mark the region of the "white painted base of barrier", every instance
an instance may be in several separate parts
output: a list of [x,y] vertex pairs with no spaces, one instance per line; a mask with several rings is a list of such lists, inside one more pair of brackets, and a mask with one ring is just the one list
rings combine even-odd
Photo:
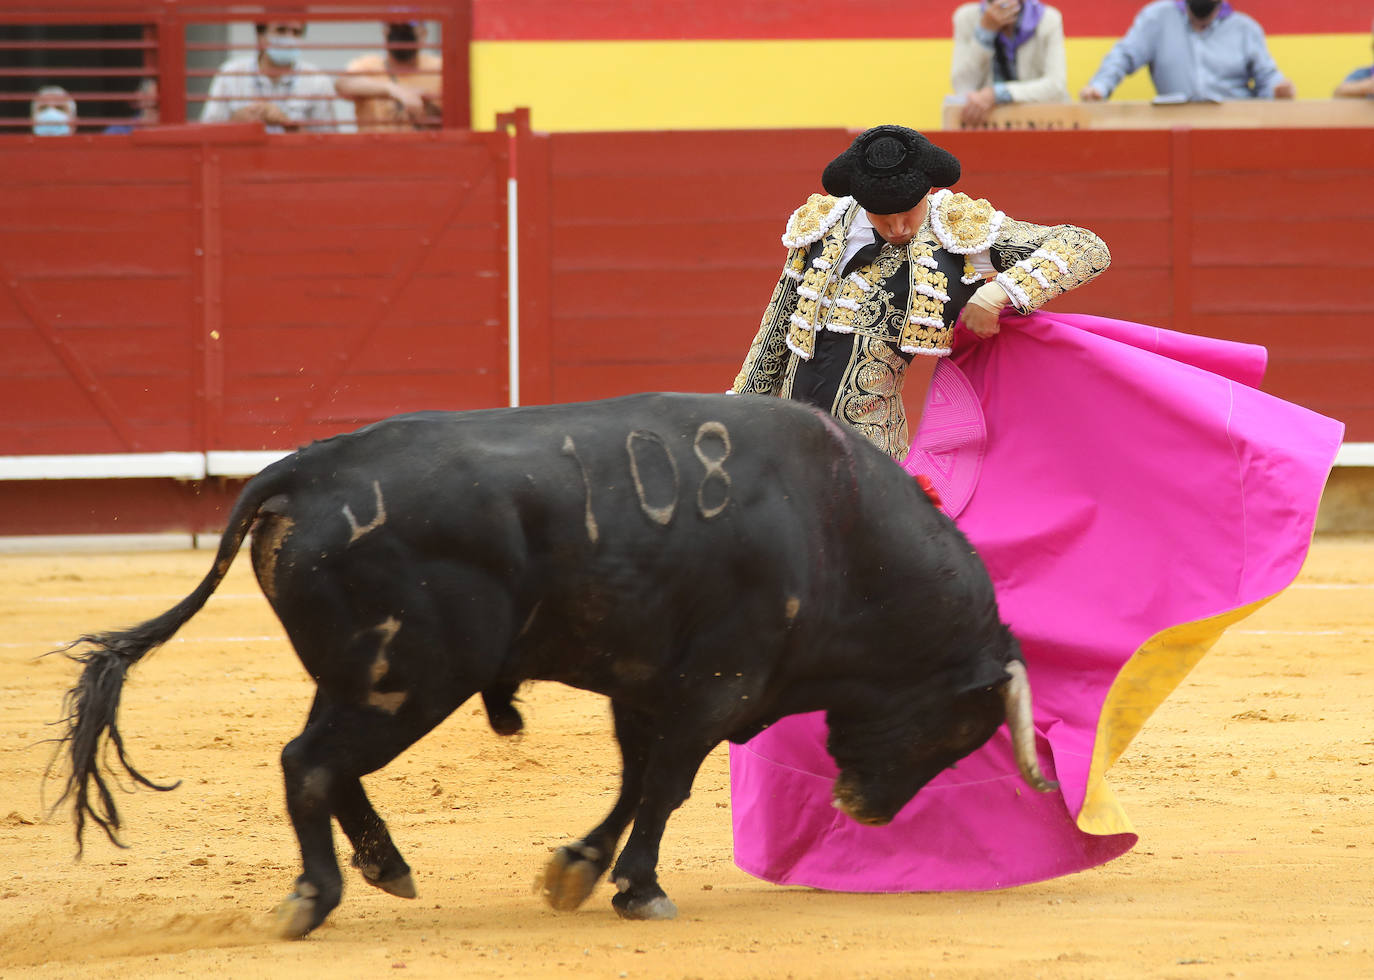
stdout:
[[67,553],[92,553],[138,551],[174,551],[190,549],[197,546],[197,538],[203,539],[204,546],[218,546],[219,535],[197,535],[187,532],[159,533],[37,535],[0,536],[0,554]]
[[[247,478],[255,475],[269,464],[290,454],[293,450],[271,451],[228,451],[66,455],[0,456],[0,481],[17,480],[112,479],[125,478],[168,478],[180,480],[200,480],[208,477]],[[1335,466],[1374,466],[1374,443],[1343,443],[1335,459]]]
[[272,451],[236,451],[47,455],[0,456],[0,480],[39,480],[161,478],[191,481],[209,477],[246,478],[254,475],[271,463],[290,454],[293,450]]

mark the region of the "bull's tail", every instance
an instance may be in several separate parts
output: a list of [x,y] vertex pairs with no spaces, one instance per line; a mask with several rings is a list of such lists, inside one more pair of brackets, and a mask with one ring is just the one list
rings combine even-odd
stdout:
[[118,711],[126,674],[133,665],[168,640],[201,609],[227,573],[263,502],[283,489],[293,468],[291,458],[270,466],[246,485],[231,513],[211,569],[192,593],[162,614],[126,630],[87,634],[58,651],[84,666],[79,679],[64,698],[64,715],[57,724],[64,727],[49,773],[64,755],[71,767],[54,810],[73,798],[75,830],[79,856],[87,817],[99,825],[113,843],[122,847],[117,835],[121,822],[108,779],[118,775],[107,751],[110,745],[121,768],[138,784],[166,792],[180,784],[161,785],[147,778],[129,761],[118,725]]

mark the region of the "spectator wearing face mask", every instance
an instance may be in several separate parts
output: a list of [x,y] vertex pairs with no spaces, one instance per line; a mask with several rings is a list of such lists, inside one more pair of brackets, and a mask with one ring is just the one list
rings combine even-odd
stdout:
[[1156,0],[1141,9],[1127,34],[1112,47],[1089,84],[1078,95],[1083,102],[1107,99],[1124,77],[1148,66],[1158,97],[1181,101],[1223,101],[1256,98],[1295,98],[1295,85],[1282,75],[1268,50],[1263,28],[1252,18],[1235,10],[1231,3],[1212,0]]
[[64,88],[53,85],[40,88],[31,103],[30,117],[33,134],[39,136],[68,136],[75,132],[77,117],[76,103]]
[[336,127],[333,100],[335,96],[333,84],[315,65],[300,58],[300,43],[307,26],[302,22],[256,23],[256,53],[234,57],[223,63],[212,81],[201,115],[203,123],[262,122],[273,132],[298,129],[333,131]]
[[354,101],[358,130],[363,131],[401,131],[437,125],[440,119],[442,59],[438,55],[422,50],[427,35],[423,22],[409,21],[385,23],[386,53],[362,55],[348,64],[346,74],[339,77],[335,85],[338,95]]

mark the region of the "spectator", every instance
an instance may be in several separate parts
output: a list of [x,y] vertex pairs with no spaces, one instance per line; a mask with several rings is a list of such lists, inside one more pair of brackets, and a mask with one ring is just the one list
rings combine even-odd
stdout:
[[103,132],[107,134],[127,133],[156,126],[160,120],[157,81],[151,77],[142,79],[129,105],[135,110],[135,114],[129,122],[108,125]]
[[398,131],[437,125],[440,119],[442,58],[422,49],[426,38],[426,29],[421,21],[390,22],[385,25],[386,54],[364,54],[348,64],[346,74],[337,79],[335,87],[338,95],[353,100],[359,131]]
[[299,41],[305,34],[306,26],[302,21],[259,23],[255,24],[257,52],[234,57],[223,63],[212,82],[200,117],[203,123],[245,122],[262,121],[273,132],[301,128],[319,131],[332,131],[335,127],[334,90],[329,78],[312,63],[300,59]]
[[953,14],[954,50],[951,74],[953,93],[966,96],[960,122],[964,127],[981,126],[994,106],[1014,102],[1062,102],[1068,100],[1067,72],[1062,17],[1059,10],[1038,0],[984,0],[960,5]]
[[1353,70],[1334,91],[1334,97],[1345,98],[1374,97],[1374,66],[1366,66]]
[[1254,19],[1235,10],[1230,3],[1212,0],[1155,0],[1141,9],[1127,34],[1110,49],[1095,75],[1078,97],[1085,102],[1107,99],[1123,78],[1148,65],[1158,97],[1171,100],[1200,101],[1222,101],[1252,98],[1295,98],[1295,86],[1281,74],[1268,50],[1263,29]]
[[31,103],[30,115],[33,134],[39,136],[69,136],[75,131],[77,119],[77,109],[75,101],[65,89],[59,86],[49,85],[40,88]]

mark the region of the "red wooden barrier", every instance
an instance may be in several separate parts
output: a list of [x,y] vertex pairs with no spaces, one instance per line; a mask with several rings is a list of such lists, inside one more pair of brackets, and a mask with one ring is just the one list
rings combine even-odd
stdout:
[[[282,449],[400,410],[494,406],[506,401],[506,177],[517,175],[522,402],[567,401],[652,389],[719,391],[730,385],[784,258],[779,238],[787,214],[818,187],[819,170],[853,135],[841,130],[576,134],[531,134],[520,112],[509,120],[515,133],[390,134],[386,137],[265,136],[253,129],[189,127],[129,135],[13,140],[0,163],[0,370],[0,455]],[[1285,131],[947,133],[941,138],[964,162],[963,188],[1026,220],[1078,222],[1103,234],[1116,259],[1106,276],[1056,305],[1267,345],[1272,353],[1266,389],[1346,421],[1350,441],[1374,441],[1373,253],[1363,244],[1374,192],[1358,162],[1374,158],[1374,131]],[[0,534],[211,528],[233,483],[142,481],[0,481]]]
[[6,410],[0,418],[0,454],[283,449],[401,410],[490,406],[505,402],[506,138],[493,133],[392,134],[399,138],[284,136],[267,140],[258,127],[215,127],[212,142],[199,142],[203,127],[128,136],[35,140],[0,159],[8,194],[0,209],[0,378]]
[[[1114,264],[1102,278],[1056,303],[1055,309],[1095,313],[1269,346],[1271,363],[1265,389],[1346,421],[1349,441],[1374,441],[1374,290],[1374,255],[1362,238],[1374,211],[1374,188],[1361,161],[1374,159],[1374,129],[1356,130],[1125,131],[941,133],[940,140],[962,159],[965,176],[957,188],[989,199],[1013,216],[1037,222],[1075,222],[1099,232],[1113,250]],[[728,386],[748,346],[785,254],[778,240],[788,213],[819,187],[819,171],[853,136],[852,132],[816,131],[521,134],[520,159],[545,153],[549,169],[522,173],[522,180],[548,189],[550,253],[548,269],[522,271],[522,289],[552,294],[550,344],[527,351],[523,371],[549,380],[539,390],[547,400],[564,401],[659,388],[713,391]],[[522,239],[537,215],[522,216]],[[521,322],[541,319],[532,308]]]

